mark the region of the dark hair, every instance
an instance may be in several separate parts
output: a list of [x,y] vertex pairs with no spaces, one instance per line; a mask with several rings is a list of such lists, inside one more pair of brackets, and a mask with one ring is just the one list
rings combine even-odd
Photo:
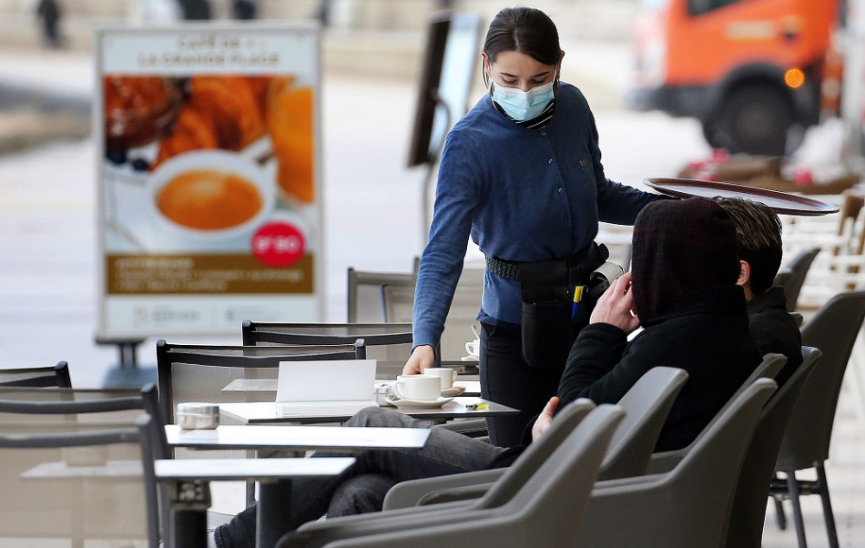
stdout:
[[[502,52],[511,51],[526,54],[544,65],[555,65],[559,62],[561,51],[557,29],[552,20],[543,12],[537,9],[524,7],[502,9],[495,17],[489,27],[484,44],[483,49],[487,54],[491,63],[495,61],[498,54]],[[486,71],[484,77],[486,82]]]
[[782,226],[778,215],[769,207],[763,203],[737,198],[716,198],[717,202],[722,206],[733,219],[736,225],[736,234],[740,259],[748,262],[751,268],[750,282],[753,293],[762,293],[771,288],[782,261],[782,240],[781,236]]

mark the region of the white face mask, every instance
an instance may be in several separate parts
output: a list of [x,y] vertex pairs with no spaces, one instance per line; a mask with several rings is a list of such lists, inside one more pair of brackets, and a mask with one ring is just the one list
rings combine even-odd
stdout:
[[494,84],[492,88],[492,98],[513,120],[524,121],[530,120],[540,115],[547,106],[554,99],[553,80],[551,82],[523,91],[518,88],[501,87]]

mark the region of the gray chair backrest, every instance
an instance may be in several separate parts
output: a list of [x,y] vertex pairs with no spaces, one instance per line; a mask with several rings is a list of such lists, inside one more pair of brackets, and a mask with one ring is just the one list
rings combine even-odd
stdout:
[[622,398],[618,403],[626,412],[625,418],[615,433],[601,468],[599,479],[613,479],[641,475],[645,473],[659,435],[675,399],[687,380],[688,374],[684,370],[666,367],[655,367],[646,372]]
[[589,546],[600,548],[630,546],[677,548],[717,547],[722,545],[737,481],[746,450],[751,442],[762,408],[777,386],[773,379],[759,379],[744,390],[696,442],[684,458],[670,471],[656,475],[600,482],[596,486],[587,509],[585,524],[574,546]]
[[752,385],[756,380],[764,378],[769,379],[774,379],[786,363],[786,357],[781,354],[770,353],[765,355],[763,360],[739,388],[718,412],[690,445],[681,449],[652,454],[647,470],[651,473],[664,472],[673,468],[691,449],[696,443],[746,389]]
[[778,285],[783,288],[787,299],[786,306],[788,311],[794,311],[808,272],[813,261],[821,249],[819,246],[812,247],[800,250],[788,263],[784,265],[776,276],[774,285]]
[[776,468],[780,470],[797,470],[811,468],[814,462],[821,462],[828,459],[831,436],[840,389],[849,359],[865,318],[865,289],[837,294],[824,304],[802,328],[802,345],[821,349],[822,357],[804,386],[796,404],[782,443]]
[[809,347],[802,347],[803,362],[784,384],[770,399],[764,407],[752,441],[747,451],[737,485],[730,522],[726,539],[726,548],[760,548],[766,510],[766,503],[781,443],[795,405],[808,378],[821,356],[820,350]]
[[[636,476],[644,474],[658,437],[674,400],[686,382],[688,375],[684,370],[665,367],[656,367],[644,374],[617,404],[625,410],[625,417],[613,436],[599,474],[599,480]],[[439,504],[453,501],[480,498],[491,488],[491,483],[505,473],[504,468],[435,478],[403,482],[393,487],[386,498],[385,509],[402,508],[414,505]],[[549,453],[545,450],[537,453],[524,454],[520,458],[538,458],[545,461]],[[556,445],[561,442],[548,437],[549,431],[534,444],[539,445],[552,442]],[[563,419],[564,410],[556,416],[556,423]]]
[[[516,470],[496,469],[468,473],[476,480],[479,474],[491,481],[496,481],[508,471],[511,475],[507,482],[491,494],[474,502],[478,508],[486,508],[500,505],[509,500],[527,479],[549,456],[595,406],[589,399],[579,399],[559,410],[547,431],[537,442],[531,444],[519,457],[520,466]],[[388,491],[383,504],[384,509],[403,508],[413,506],[426,494],[435,490],[462,485],[460,477],[467,474],[456,474],[451,476],[428,478],[399,483]]]
[[479,547],[524,546],[541,540],[545,546],[556,547],[572,546],[583,520],[582,516],[602,460],[614,431],[625,413],[619,406],[600,405],[587,415],[535,472],[520,487],[507,504],[495,507],[464,509],[454,512],[423,511],[400,515],[398,519],[391,519],[385,511],[380,516],[336,518],[303,526],[295,534],[281,538],[277,548],[329,546],[333,547],[378,546],[384,547],[425,546],[475,546]]

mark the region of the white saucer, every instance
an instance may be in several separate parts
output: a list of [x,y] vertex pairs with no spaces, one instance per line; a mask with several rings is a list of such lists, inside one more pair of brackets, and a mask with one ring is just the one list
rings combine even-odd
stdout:
[[435,400],[417,400],[401,399],[390,393],[386,398],[387,402],[397,407],[428,408],[437,408],[453,400],[453,397],[440,397]]
[[461,395],[465,391],[465,387],[459,386],[452,386],[454,387],[443,389],[441,391],[441,397],[455,397]]
[[461,361],[471,361],[475,362],[479,361],[479,356],[475,355],[468,355],[461,358]]

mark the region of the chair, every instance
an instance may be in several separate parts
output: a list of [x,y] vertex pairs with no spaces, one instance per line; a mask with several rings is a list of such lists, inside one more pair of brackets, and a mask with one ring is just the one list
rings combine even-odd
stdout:
[[865,194],[856,189],[847,189],[842,194],[843,198],[838,219],[834,227],[830,226],[831,234],[808,235],[807,231],[828,223],[815,219],[803,219],[790,227],[801,227],[784,236],[785,247],[797,242],[807,242],[807,245],[819,245],[826,253],[818,254],[809,270],[808,283],[804,288],[798,306],[812,309],[816,309],[837,292],[851,290],[865,283],[865,261],[865,220],[861,214],[865,200]]
[[[178,403],[203,401],[215,404],[248,401],[253,401],[258,397],[247,392],[222,390],[234,379],[278,378],[279,361],[356,359],[366,354],[363,341],[356,341],[352,344],[332,345],[259,346],[194,345],[169,343],[160,338],[156,345],[159,403],[162,415],[167,423],[174,423],[174,410]],[[273,396],[265,396],[268,400]]]
[[586,513],[586,519],[574,546],[590,546],[597,548],[631,546],[677,548],[716,548],[723,545],[740,470],[764,405],[777,387],[773,379],[759,379],[744,390],[711,426],[682,460],[672,469],[665,473],[599,482],[593,491]]
[[[150,548],[157,548],[159,541],[159,515],[156,491],[146,489],[142,472],[152,461],[152,457],[144,453],[135,424],[136,418],[143,414],[144,397],[140,391],[116,389],[96,390],[33,388],[2,388],[0,392],[0,466],[4,496],[0,504],[0,538],[70,539],[74,546],[81,546],[86,539],[146,539]],[[155,387],[148,387],[155,395]]]
[[571,546],[579,530],[586,501],[613,432],[623,417],[624,411],[617,406],[603,405],[594,409],[566,436],[558,447],[530,474],[523,468],[535,463],[530,459],[518,459],[484,496],[473,503],[456,508],[442,505],[344,518],[335,518],[305,525],[293,534],[283,537],[278,544],[279,548],[327,546],[334,547],[446,546],[451,545],[487,547],[508,546],[527,546],[542,539],[545,546],[556,547]]
[[[420,498],[436,490],[463,487],[470,484],[487,484],[498,480],[508,468],[493,469],[399,482],[389,490],[384,500],[383,510],[393,510],[415,506]],[[537,443],[533,443],[519,457],[519,461],[527,461],[522,464],[523,473],[531,473],[545,461],[549,456],[595,406],[589,399],[578,399],[565,407],[558,413],[545,434]]]
[[[484,269],[476,267],[465,267],[456,286],[441,338],[438,356],[441,360],[448,361],[460,360],[466,353],[465,343],[476,338],[472,327],[479,328],[476,318],[481,305],[483,291]],[[414,286],[386,285],[381,289],[384,298],[385,322],[413,322]]]
[[42,367],[7,369],[0,369],[0,387],[71,387],[71,380],[67,362],[61,361],[53,367]]
[[385,287],[395,287],[408,288],[413,292],[417,279],[416,271],[409,273],[377,272],[360,271],[349,266],[347,273],[347,321],[351,323],[362,322],[367,323],[387,321],[383,291]]
[[810,267],[814,259],[821,250],[820,246],[813,246],[801,250],[786,264],[783,266],[776,276],[774,284],[783,288],[787,299],[786,305],[789,312],[795,311],[799,295],[808,273]]
[[[599,472],[599,480],[636,476],[644,474],[659,434],[675,399],[687,380],[687,374],[684,370],[665,367],[656,367],[644,374],[617,404],[626,411],[626,416],[614,435]],[[390,489],[385,499],[385,509],[413,506],[417,504],[427,505],[479,497],[485,492],[489,483],[502,475],[506,469],[496,469],[448,476],[401,482]],[[547,432],[537,443],[547,442]],[[561,411],[556,417],[557,422]]]
[[772,396],[762,411],[753,439],[747,451],[739,477],[726,539],[726,548],[760,548],[770,486],[782,439],[790,419],[793,408],[809,375],[821,356],[821,352],[817,348],[803,347],[803,362],[778,391]]
[[243,346],[317,345],[350,344],[362,338],[366,352],[364,357],[377,360],[377,374],[379,378],[392,379],[401,373],[404,365],[410,354],[412,346],[412,323],[270,323],[245,320],[242,325]]
[[[807,544],[799,499],[802,495],[818,494],[821,499],[830,547],[838,548],[837,534],[824,465],[828,458],[837,403],[845,371],[865,316],[865,289],[836,294],[801,328],[803,345],[819,348],[823,354],[819,364],[809,377],[795,406],[782,442],[775,470],[786,475],[785,482],[776,476],[772,483],[771,493],[775,499],[779,525],[784,529],[786,522],[781,501],[788,498],[791,502],[799,546],[804,548]],[[796,479],[796,471],[814,468],[816,472],[816,482]]]
[[[257,346],[193,345],[169,343],[161,339],[156,342],[158,388],[160,416],[167,423],[174,423],[174,411],[178,403],[189,402],[207,402],[215,404],[265,400],[272,401],[273,395],[240,391],[229,391],[223,390],[235,379],[278,379],[279,362],[297,360],[327,360],[356,359],[365,355],[364,341],[358,340],[352,344],[332,345]],[[254,502],[254,483],[247,484],[247,504]],[[175,458],[188,457],[189,451],[178,449],[173,452]],[[223,456],[247,455],[247,452],[220,451]]]
[[786,363],[787,359],[784,355],[771,353],[765,355],[763,360],[721,409],[716,414],[694,441],[686,447],[676,450],[652,453],[647,469],[647,473],[660,473],[672,470],[696,444],[709,429],[726,411],[741,394],[757,380],[762,378],[774,379]]

